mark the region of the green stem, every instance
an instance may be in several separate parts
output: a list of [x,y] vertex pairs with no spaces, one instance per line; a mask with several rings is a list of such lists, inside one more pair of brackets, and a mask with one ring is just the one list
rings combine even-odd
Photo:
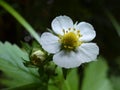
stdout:
[[39,38],[39,36],[31,26],[19,13],[8,4],[4,1],[2,0],[0,0],[0,5],[8,12],[22,25],[35,39],[38,43],[39,41],[40,36]]
[[70,87],[68,83],[69,82],[65,80],[65,83],[67,90],[71,90]]

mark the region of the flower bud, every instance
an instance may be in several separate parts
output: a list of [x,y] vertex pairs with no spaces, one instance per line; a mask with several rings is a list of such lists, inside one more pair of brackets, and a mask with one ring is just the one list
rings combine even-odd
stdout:
[[44,52],[40,50],[37,50],[33,52],[30,57],[30,61],[33,65],[38,66],[40,66],[46,58],[46,56],[45,52]]

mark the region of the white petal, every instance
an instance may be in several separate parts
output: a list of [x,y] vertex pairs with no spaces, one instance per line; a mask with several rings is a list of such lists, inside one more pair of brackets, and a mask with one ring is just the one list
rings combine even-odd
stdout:
[[84,22],[80,22],[76,27],[79,31],[80,29],[80,33],[82,36],[80,39],[81,41],[86,42],[90,41],[94,39],[96,35],[96,33],[92,25],[88,23]]
[[89,62],[92,61],[96,60],[98,53],[99,55],[99,50],[98,46],[94,43],[84,43],[79,47],[78,52],[78,56],[80,59],[81,63]]
[[55,53],[59,51],[60,49],[60,43],[58,41],[59,38],[56,36],[50,33],[46,32],[42,34],[40,40],[40,44],[41,44],[43,49],[50,53]]
[[65,68],[72,68],[80,66],[81,63],[79,59],[76,54],[77,53],[72,51],[70,52],[66,52],[62,50],[63,51],[61,51],[57,53],[53,56],[53,62],[59,66]]
[[65,16],[59,16],[57,17],[53,20],[51,26],[52,24],[52,28],[55,33],[63,35],[64,33],[63,34],[63,29],[66,30],[68,30],[68,28],[72,28],[73,26],[73,22],[70,17],[63,15]]

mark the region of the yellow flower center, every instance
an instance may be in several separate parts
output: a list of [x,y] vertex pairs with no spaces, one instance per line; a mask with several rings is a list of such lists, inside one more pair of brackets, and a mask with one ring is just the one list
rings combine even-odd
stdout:
[[69,31],[64,32],[66,31],[64,30],[63,29],[64,35],[62,36],[60,36],[60,41],[62,45],[62,49],[70,50],[74,50],[75,49],[79,46],[80,46],[82,42],[78,39],[81,37],[80,32],[78,29],[76,32],[76,29],[72,29],[72,32],[70,27]]

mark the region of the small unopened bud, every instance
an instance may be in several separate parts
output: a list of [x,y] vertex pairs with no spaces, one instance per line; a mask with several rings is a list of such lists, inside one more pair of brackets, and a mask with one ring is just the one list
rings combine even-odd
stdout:
[[38,66],[40,66],[46,58],[46,56],[45,52],[44,52],[40,50],[37,50],[33,52],[30,57],[31,60],[30,61],[33,65]]

